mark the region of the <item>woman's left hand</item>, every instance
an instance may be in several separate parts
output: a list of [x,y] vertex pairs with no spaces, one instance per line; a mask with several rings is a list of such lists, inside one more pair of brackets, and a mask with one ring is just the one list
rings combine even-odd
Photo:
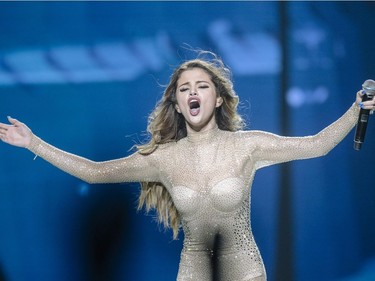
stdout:
[[364,94],[363,90],[361,90],[357,92],[356,99],[356,103],[360,108],[369,110],[374,111],[375,109],[375,96],[371,99],[366,101],[362,101],[362,98]]
[[23,123],[13,118],[9,117],[8,118],[8,119],[11,124],[8,124],[0,123],[0,140],[4,142],[15,146],[22,147],[27,147],[30,145],[32,134],[31,130]]

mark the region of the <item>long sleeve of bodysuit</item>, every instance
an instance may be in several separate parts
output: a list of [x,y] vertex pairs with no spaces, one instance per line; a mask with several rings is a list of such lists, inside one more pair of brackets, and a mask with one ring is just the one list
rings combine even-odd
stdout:
[[129,182],[152,181],[159,181],[159,173],[152,155],[147,156],[142,155],[137,152],[127,157],[108,161],[97,162],[63,151],[47,143],[36,136],[32,134],[32,139],[30,144],[27,148],[32,152],[49,162],[53,165],[64,171],[89,183],[108,183]]
[[[244,140],[243,147],[247,152],[251,151],[251,156],[256,163],[256,169],[278,163],[299,159],[303,159],[321,156],[327,153],[343,139],[354,126],[358,118],[359,108],[354,104],[343,116],[317,134],[312,136],[300,137],[285,137],[262,131],[245,131],[240,133]],[[145,181],[159,181],[158,157],[164,157],[159,153],[158,149],[150,155],[145,156],[138,153],[137,152],[127,157],[108,161],[96,162],[61,150],[47,143],[33,134],[32,139],[28,149],[34,153],[62,170],[87,182],[94,183],[130,182]]]
[[356,104],[353,104],[346,113],[333,123],[316,134],[314,135],[302,137],[285,137],[261,131],[252,131],[252,139],[255,140],[255,146],[252,147],[252,154],[253,160],[257,163],[255,167],[259,168],[278,163],[294,160],[311,158],[325,155],[337,145],[353,128],[358,120],[359,108]]

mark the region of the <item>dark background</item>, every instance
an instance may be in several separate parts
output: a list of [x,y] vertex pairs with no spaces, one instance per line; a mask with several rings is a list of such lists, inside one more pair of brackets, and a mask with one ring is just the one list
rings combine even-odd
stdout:
[[[364,80],[375,77],[375,64],[373,28],[375,24],[375,2],[282,2],[0,2],[0,118],[4,123],[8,114],[25,122],[38,136],[60,148],[97,161],[122,157],[131,153],[130,148],[144,139],[148,116],[160,97],[174,67],[184,60],[195,57],[194,49],[210,50],[218,54],[232,70],[235,88],[241,99],[240,111],[247,121],[248,128],[295,136],[314,134],[335,120],[349,108]],[[0,280],[14,281],[105,280],[175,280],[183,236],[173,242],[171,231],[165,231],[154,222],[154,216],[135,211],[139,184],[90,185],[63,173],[25,150],[0,144]],[[252,227],[267,269],[269,280],[329,281],[375,280],[375,186],[374,182],[375,138],[375,120],[370,120],[364,147],[359,152],[352,149],[354,131],[326,157],[270,167],[259,171],[252,190]]]

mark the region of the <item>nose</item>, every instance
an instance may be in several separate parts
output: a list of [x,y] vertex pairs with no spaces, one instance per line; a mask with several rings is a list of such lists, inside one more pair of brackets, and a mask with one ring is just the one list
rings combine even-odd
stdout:
[[197,91],[194,89],[193,88],[190,92],[190,96],[194,96],[197,95]]

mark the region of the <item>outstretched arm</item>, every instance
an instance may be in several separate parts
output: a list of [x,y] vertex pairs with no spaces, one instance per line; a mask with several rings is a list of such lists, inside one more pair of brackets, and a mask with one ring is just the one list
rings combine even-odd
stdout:
[[[274,164],[293,160],[317,157],[325,155],[331,150],[350,132],[357,122],[359,113],[359,105],[362,101],[361,97],[363,93],[359,92],[357,94],[356,101],[345,114],[336,121],[315,135],[303,137],[284,137],[269,133],[263,132],[254,132],[252,137],[256,136],[256,146],[253,152],[253,157],[257,164],[257,168],[259,168]],[[366,109],[374,109],[374,100],[363,102],[362,107]]]
[[24,147],[46,160],[60,169],[89,183],[104,183],[127,182],[150,181],[159,181],[159,175],[153,155],[147,156],[136,153],[124,158],[101,162],[96,162],[61,150],[45,142],[33,134],[27,126],[18,120],[8,117],[11,124],[6,124],[0,123],[0,139],[4,142],[15,146]]

